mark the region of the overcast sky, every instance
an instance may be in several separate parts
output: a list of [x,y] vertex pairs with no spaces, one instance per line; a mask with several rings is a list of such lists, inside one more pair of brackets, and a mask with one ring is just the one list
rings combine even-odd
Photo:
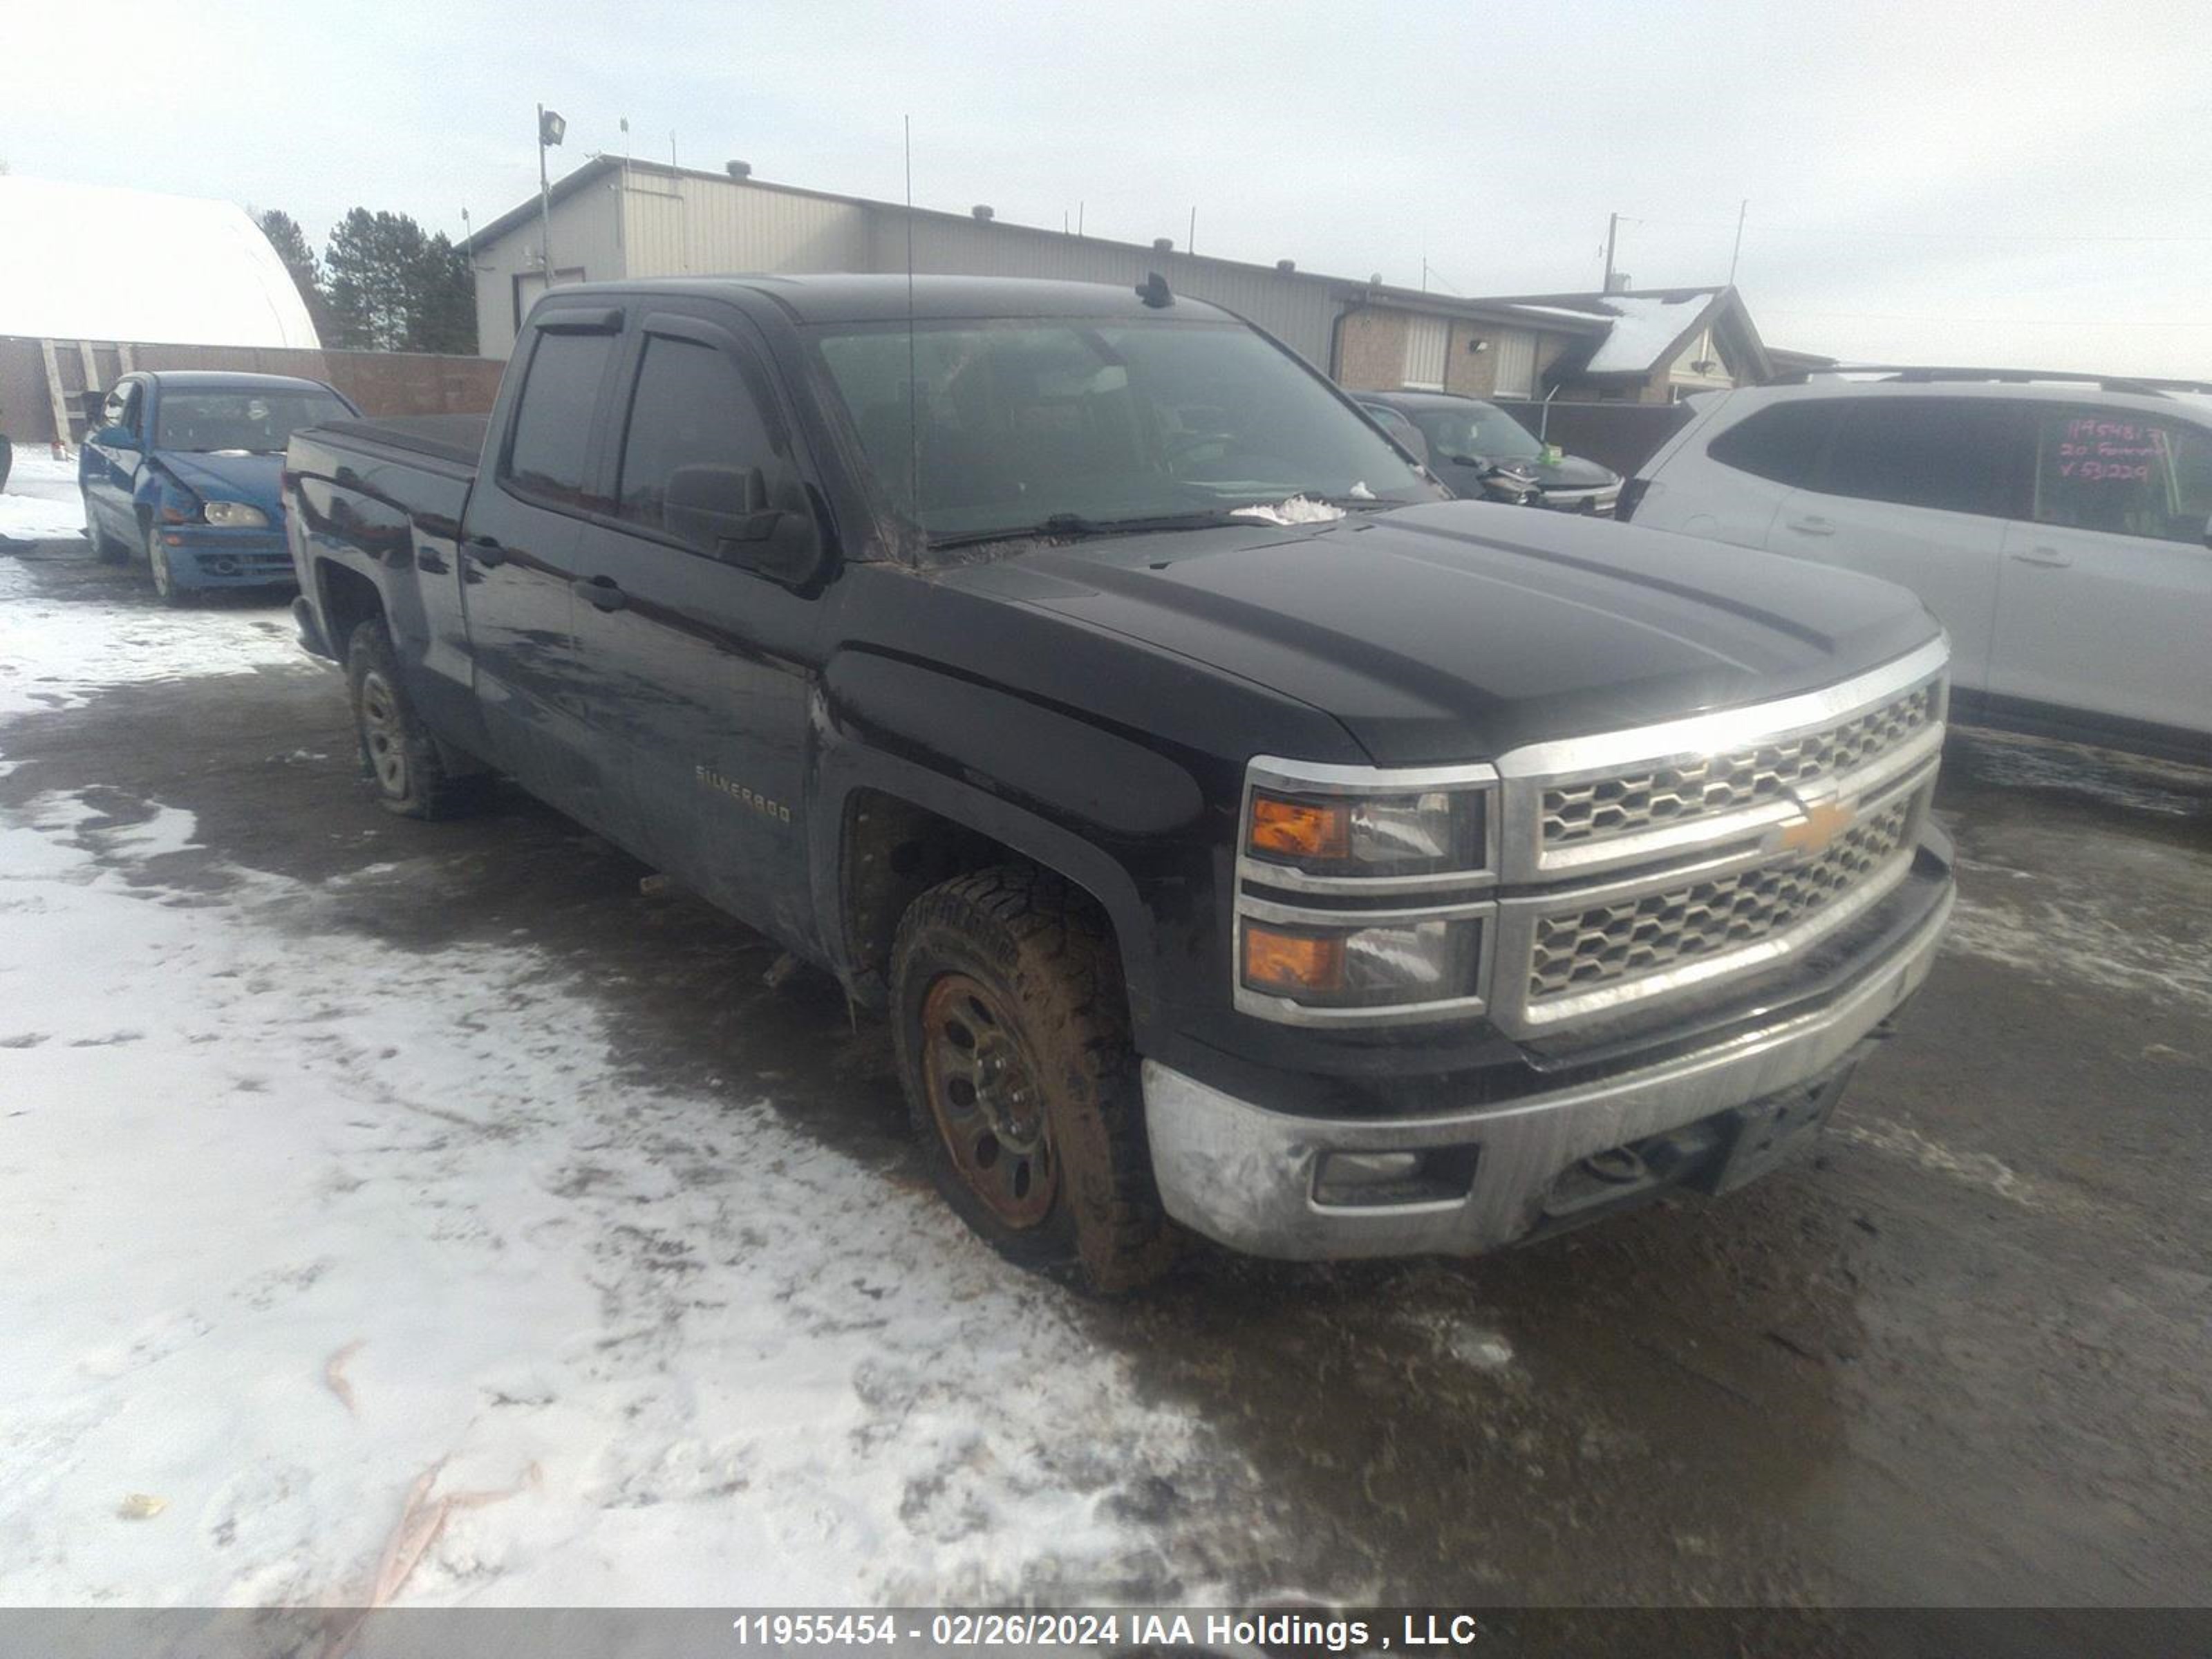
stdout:
[[1195,204],[1198,252],[1419,286],[1476,295],[1595,288],[1608,211],[1622,214],[1618,262],[1643,287],[1725,280],[1739,202],[1750,201],[1737,282],[1769,343],[1851,356],[2212,377],[2212,4],[1750,1],[1453,5],[1364,0],[1214,6],[1200,0],[874,4],[854,0],[533,0],[532,4],[104,0],[93,9],[19,0],[9,8],[0,150],[15,173],[218,197],[294,213],[318,244],[349,206],[398,210],[458,236],[465,206],[480,224],[535,191],[533,103],[542,99],[569,120],[556,173],[629,139],[638,155],[710,167],[742,157],[764,179],[894,200],[902,193],[901,115],[913,115],[916,202],[1055,228],[1079,211],[1092,234],[1184,244]]

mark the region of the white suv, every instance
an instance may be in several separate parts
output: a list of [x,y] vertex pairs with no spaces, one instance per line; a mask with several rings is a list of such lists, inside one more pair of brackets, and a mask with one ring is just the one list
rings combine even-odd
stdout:
[[1954,718],[2123,746],[2171,758],[2212,763],[2212,399],[2135,382],[2039,376],[2027,381],[1949,369],[1741,390],[1693,398],[1692,420],[1644,465],[1624,493],[1620,516],[1654,527],[1887,577],[1919,593],[1953,636]]

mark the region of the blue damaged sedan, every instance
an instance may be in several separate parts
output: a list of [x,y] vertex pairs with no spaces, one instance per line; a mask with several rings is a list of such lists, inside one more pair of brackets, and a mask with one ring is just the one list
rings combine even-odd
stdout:
[[198,592],[221,587],[289,586],[295,580],[284,533],[279,483],[285,448],[295,430],[360,414],[346,398],[324,382],[284,376],[212,371],[151,371],[125,375],[106,396],[98,425],[82,447],[79,472],[88,538],[100,558],[117,564],[143,557],[155,590],[166,604],[182,604]]

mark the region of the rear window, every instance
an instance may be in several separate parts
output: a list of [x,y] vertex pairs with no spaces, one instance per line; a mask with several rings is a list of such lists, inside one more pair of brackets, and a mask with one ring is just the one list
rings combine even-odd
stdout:
[[1848,404],[1820,487],[1826,493],[1914,507],[1996,516],[2008,513],[2014,491],[2017,427],[2008,404],[1997,400],[1906,397],[1857,399]]
[[607,333],[540,333],[531,357],[508,453],[507,477],[515,486],[566,505],[582,505],[586,491],[585,468],[592,430],[592,418],[601,380],[618,337]]
[[2064,527],[2193,544],[2203,541],[2212,516],[2212,434],[2194,425],[2109,408],[2072,406],[2038,410],[2036,472],[2032,515],[2036,522]]
[[1762,408],[1714,439],[1708,447],[1708,456],[1717,463],[1792,487],[1809,484],[1826,441],[1834,424],[1839,405],[1835,400],[1790,401]]

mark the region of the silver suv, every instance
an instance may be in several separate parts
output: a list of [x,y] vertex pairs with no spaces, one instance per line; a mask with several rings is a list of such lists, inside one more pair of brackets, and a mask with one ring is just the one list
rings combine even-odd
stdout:
[[1953,717],[2212,764],[2212,396],[2176,384],[1947,369],[1729,391],[1693,399],[1692,421],[1644,466],[1624,494],[1620,516],[1652,527],[1854,569],[1899,582],[1923,598],[1953,636]]

